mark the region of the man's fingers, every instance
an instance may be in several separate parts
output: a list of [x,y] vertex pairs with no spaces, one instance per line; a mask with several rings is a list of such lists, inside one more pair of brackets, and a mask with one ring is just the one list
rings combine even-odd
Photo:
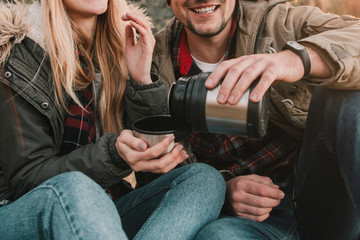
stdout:
[[274,82],[276,79],[276,75],[273,71],[269,70],[265,72],[264,72],[260,79],[258,83],[252,92],[250,96],[250,100],[254,102],[256,102],[260,101],[265,93],[270,87]]
[[[258,76],[260,76],[264,70],[264,66],[260,64],[251,61],[251,64],[247,66],[246,67],[241,74],[241,75],[237,81],[235,87],[228,93],[230,94],[227,100],[230,104],[235,104],[240,100],[244,93],[250,86],[254,80],[258,78]],[[230,80],[228,81],[231,81],[231,75],[229,76]],[[219,90],[222,91],[222,89]]]
[[282,199],[285,195],[279,188],[279,186],[275,185],[270,178],[257,175],[248,175],[246,179],[252,181],[249,183],[246,181],[239,181],[237,184],[237,188],[242,190],[249,194],[262,197],[271,198],[277,200],[278,200]]
[[278,189],[279,187],[278,185],[274,184],[270,177],[257,175],[256,174],[253,174],[249,175],[241,176],[242,178],[246,178],[253,181],[258,183],[262,183]]
[[253,215],[244,213],[239,213],[238,217],[241,217],[253,220],[254,221],[261,222],[265,220],[269,217],[270,214],[269,213],[264,215],[258,216]]
[[210,89],[212,89],[217,86],[227,73],[229,68],[234,65],[236,61],[240,61],[237,59],[231,59],[233,60],[229,60],[221,62],[216,68],[209,76],[205,82],[205,86]]
[[[228,187],[230,196],[234,202],[240,202],[245,203],[244,201],[251,200],[251,197],[259,199],[256,197],[274,199],[272,200],[278,201],[285,196],[283,192],[279,189],[279,187],[271,183],[267,178],[256,175],[253,176],[249,175],[247,176],[241,176],[233,179],[227,182]],[[259,206],[262,207],[272,207],[271,205],[269,206]],[[254,204],[246,203],[249,205],[253,205]],[[261,181],[266,183],[259,182]]]
[[268,214],[272,211],[272,208],[260,208],[249,205],[243,204],[235,204],[231,207],[233,208],[233,212],[237,215],[244,214],[246,214],[254,216],[262,216]]
[[247,205],[259,208],[271,208],[275,207],[280,204],[280,200],[281,199],[277,198],[264,197],[260,195],[247,194],[243,194],[241,198],[242,198],[241,202],[244,204],[248,204]]
[[255,63],[253,58],[244,57],[236,62],[229,70],[226,75],[222,83],[219,93],[219,97],[217,100],[221,103],[227,102],[231,104],[236,104],[240,100],[244,93],[248,88],[261,71],[261,69],[257,69],[254,64]]
[[269,198],[276,200],[280,200],[281,199],[285,196],[283,192],[279,189],[272,187],[268,185],[260,184],[255,184],[253,185],[247,185],[246,189],[244,190],[248,193],[252,195],[257,196]]

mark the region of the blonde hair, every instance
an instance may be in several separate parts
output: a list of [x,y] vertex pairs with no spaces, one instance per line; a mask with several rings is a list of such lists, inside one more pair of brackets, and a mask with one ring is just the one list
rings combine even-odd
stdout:
[[[95,72],[94,62],[99,69],[102,75],[102,89],[98,107],[100,113],[99,118],[104,133],[109,132],[118,132],[123,129],[122,122],[123,109],[124,109],[123,99],[128,73],[125,60],[125,28],[126,24],[120,17],[128,11],[128,6],[125,0],[108,0],[108,10],[103,14],[98,16],[94,40],[87,39],[85,35],[69,17],[61,0],[41,1],[46,45],[50,60],[53,73],[54,84],[57,102],[67,110],[65,105],[66,97],[64,92],[68,94],[77,104],[81,106],[75,92],[77,90],[87,86],[90,82],[94,80]],[[89,69],[89,73],[85,73],[79,62],[78,50],[83,55],[87,63]]]

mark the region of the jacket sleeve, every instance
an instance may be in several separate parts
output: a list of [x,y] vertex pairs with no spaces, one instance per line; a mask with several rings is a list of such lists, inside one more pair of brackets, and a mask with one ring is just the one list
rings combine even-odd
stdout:
[[132,79],[128,80],[125,93],[125,126],[128,128],[132,128],[132,124],[136,120],[146,116],[168,114],[167,107],[167,92],[165,84],[160,80],[158,75],[152,73],[152,77],[153,83],[144,85],[138,83]]
[[104,187],[108,187],[120,182],[122,178],[127,176],[131,171],[130,167],[118,156],[115,148],[116,134],[107,134],[101,137],[96,143],[86,145],[75,150],[68,154],[61,156],[57,156],[57,148],[54,142],[51,125],[47,117],[41,114],[28,102],[18,94],[14,94],[7,85],[0,83],[0,91],[1,99],[0,110],[1,114],[0,119],[1,132],[0,137],[0,164],[4,177],[12,191],[19,197],[43,182],[52,177],[65,172],[74,171],[80,171],[87,175]]
[[358,18],[347,16],[341,16],[322,12],[319,8],[305,6],[300,7],[288,7],[287,12],[287,17],[285,29],[292,23],[294,27],[297,41],[302,44],[310,47],[316,50],[331,69],[333,77],[327,79],[313,78],[308,79],[309,82],[332,88],[348,90],[360,90],[360,84],[359,78],[360,74],[360,46],[359,42],[360,36],[360,22]]

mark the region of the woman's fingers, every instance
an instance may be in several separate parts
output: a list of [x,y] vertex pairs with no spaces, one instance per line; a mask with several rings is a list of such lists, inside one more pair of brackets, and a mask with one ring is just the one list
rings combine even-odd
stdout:
[[144,151],[147,149],[147,145],[145,141],[141,139],[134,136],[131,130],[123,130],[117,140],[117,144],[121,144],[125,145],[134,150],[139,151]]
[[188,156],[185,151],[182,150],[184,146],[180,145],[177,145],[171,152],[164,155],[159,158],[152,159],[139,162],[137,166],[134,167],[137,168],[132,170],[136,171],[152,172],[157,173],[165,173],[171,170],[188,157]]
[[145,141],[141,139],[134,136],[131,130],[124,130],[120,135],[117,140],[116,144],[116,148],[120,157],[135,171],[139,171],[159,173],[164,173],[169,171],[188,157],[185,151],[182,150],[184,146],[180,145],[176,145],[173,150],[169,153],[164,154],[164,152],[167,152],[170,145],[174,143],[174,136],[169,136],[164,139],[160,142],[151,147],[147,146]]

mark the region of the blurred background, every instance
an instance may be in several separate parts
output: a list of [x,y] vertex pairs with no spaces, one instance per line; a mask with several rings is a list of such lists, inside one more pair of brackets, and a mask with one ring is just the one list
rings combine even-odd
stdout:
[[[360,0],[295,0],[291,3],[294,5],[309,5],[316,6],[320,8],[325,12],[329,12],[334,13],[341,15],[352,15],[360,18]],[[166,0],[127,0],[130,2],[138,3],[142,6],[146,8],[148,13],[153,19],[154,23],[154,27],[153,32],[157,32],[161,27],[165,25],[168,20],[173,16],[171,9],[166,5]],[[35,0],[22,0],[29,3]],[[5,1],[10,1],[8,0],[2,0]]]
[[[355,16],[360,17],[360,0],[295,0],[292,5],[308,5],[317,6],[325,12],[329,12],[338,14],[343,15],[351,15]],[[154,22],[154,27],[153,31],[155,32],[159,30],[173,15],[171,9],[167,7],[165,0],[131,0],[131,2],[135,2],[140,3],[143,7],[147,8],[148,14],[153,18]]]

